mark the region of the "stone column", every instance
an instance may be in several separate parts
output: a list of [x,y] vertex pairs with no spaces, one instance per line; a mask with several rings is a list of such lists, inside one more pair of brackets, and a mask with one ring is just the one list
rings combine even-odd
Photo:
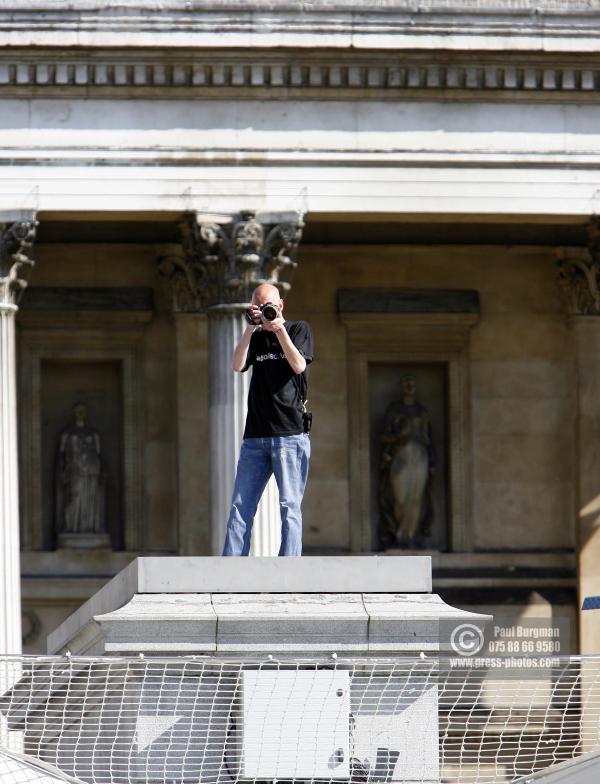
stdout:
[[17,654],[21,652],[21,634],[18,471],[17,434],[15,318],[19,294],[26,286],[24,274],[33,263],[25,254],[33,243],[37,223],[32,220],[0,224],[0,507],[1,511],[0,528],[0,654]]
[[[193,214],[180,226],[184,257],[166,257],[160,260],[160,273],[169,290],[174,309],[178,313],[205,314],[208,322],[208,392],[209,434],[207,450],[210,461],[210,553],[221,555],[238,454],[244,428],[250,375],[231,372],[230,364],[233,350],[245,326],[243,315],[255,287],[261,283],[277,285],[283,296],[289,291],[291,274],[296,265],[292,258],[300,240],[302,227],[301,216],[295,213],[257,215],[251,211],[237,215],[213,217]],[[276,486],[273,480],[267,486],[255,518],[252,541],[252,555],[276,555],[279,549],[280,521]]]
[[[576,456],[576,472],[578,580],[579,610],[586,596],[600,596],[600,366],[600,317],[574,316],[571,322],[576,350],[577,404],[578,412],[576,430],[577,451]],[[596,612],[579,612],[580,653],[600,653],[600,626]]]
[[[210,478],[211,508],[211,530],[212,554],[220,555],[224,543],[225,525],[229,510],[238,454],[242,439],[245,424],[250,373],[233,373],[228,362],[246,326],[244,316],[245,306],[216,305],[208,310],[209,350],[209,422],[211,467]],[[272,477],[260,502],[253,528],[252,555],[277,555],[280,541],[280,529],[277,486]]]
[[[575,349],[575,374],[577,393],[577,411],[575,441],[575,482],[577,569],[579,624],[579,652],[583,654],[598,654],[600,650],[600,625],[597,612],[582,611],[582,604],[586,596],[600,596],[600,353],[600,315],[590,313],[570,317]],[[590,703],[584,699],[581,719],[582,751],[593,751],[595,745],[589,740],[596,737],[600,721],[600,709],[593,699]],[[583,695],[593,689],[596,676],[593,666],[582,660],[580,675]]]
[[600,627],[595,613],[580,611],[585,596],[600,595],[600,449],[600,245],[598,241],[598,223],[591,223],[589,229],[589,249],[562,249],[559,253],[559,279],[564,295],[573,336],[574,354],[574,405],[576,413],[575,428],[575,472],[576,532],[579,616],[579,649],[582,654],[600,652]]

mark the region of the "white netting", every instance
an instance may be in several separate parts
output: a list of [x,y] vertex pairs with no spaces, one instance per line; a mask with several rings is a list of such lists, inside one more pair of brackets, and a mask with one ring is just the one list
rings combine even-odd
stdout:
[[0,748],[0,783],[5,784],[82,784],[82,782],[35,758],[13,752],[4,748]]
[[528,659],[522,670],[478,670],[428,658],[351,658],[236,660],[208,656],[162,659],[12,657],[0,660],[2,743],[91,784],[205,782],[209,784],[274,780],[381,782],[506,782],[600,748],[600,657]]

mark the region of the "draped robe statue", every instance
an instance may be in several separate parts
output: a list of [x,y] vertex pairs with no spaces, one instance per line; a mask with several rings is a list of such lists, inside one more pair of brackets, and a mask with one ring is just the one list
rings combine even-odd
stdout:
[[416,382],[414,376],[405,376],[401,382],[402,399],[392,403],[386,412],[381,451],[379,499],[382,521],[380,533],[381,542],[384,547],[423,547],[425,538],[429,534],[433,513],[431,497],[431,483],[436,461],[429,414],[426,408],[415,400]]
[[100,437],[97,431],[85,423],[87,412],[84,404],[78,403],[73,408],[74,422],[61,433],[59,445],[57,473],[57,525],[59,533],[76,534],[101,534],[106,532],[105,511],[105,486],[102,465]]

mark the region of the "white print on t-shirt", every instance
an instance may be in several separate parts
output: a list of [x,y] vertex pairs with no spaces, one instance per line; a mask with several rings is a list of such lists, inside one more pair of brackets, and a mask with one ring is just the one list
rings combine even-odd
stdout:
[[281,353],[274,353],[271,352],[255,356],[257,362],[261,362],[267,360],[273,360],[284,359],[285,357],[284,353],[280,352]]

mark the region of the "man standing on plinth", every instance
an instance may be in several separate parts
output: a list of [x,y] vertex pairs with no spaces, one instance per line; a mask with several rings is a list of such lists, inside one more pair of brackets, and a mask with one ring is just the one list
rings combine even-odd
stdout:
[[307,479],[310,454],[310,416],[306,412],[308,366],[313,358],[313,344],[310,326],[304,321],[284,321],[282,314],[284,304],[276,287],[264,283],[255,289],[251,305],[246,314],[248,325],[234,350],[231,366],[235,372],[245,372],[252,366],[252,377],[249,390],[247,419],[238,464],[223,553],[224,556],[249,555],[253,521],[260,498],[270,477],[273,473],[278,486],[281,518],[281,556],[300,556],[302,551],[302,527],[301,504]]

